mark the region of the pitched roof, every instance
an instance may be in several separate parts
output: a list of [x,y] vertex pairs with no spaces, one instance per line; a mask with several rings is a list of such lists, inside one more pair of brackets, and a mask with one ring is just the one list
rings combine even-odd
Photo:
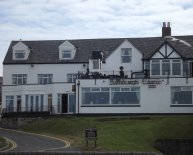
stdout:
[[41,64],[64,63],[87,63],[92,56],[92,51],[105,51],[105,57],[107,57],[126,39],[138,49],[143,55],[143,59],[149,59],[154,52],[166,41],[177,51],[185,58],[193,58],[193,36],[177,36],[174,38],[170,38],[164,39],[161,37],[138,38],[125,38],[103,39],[91,39],[71,40],[67,40],[71,43],[77,48],[76,54],[74,60],[59,60],[59,51],[58,47],[66,40],[53,40],[31,41],[21,41],[25,44],[31,49],[30,54],[27,60],[12,60],[12,47],[20,41],[12,41],[10,45],[4,60],[3,64]]

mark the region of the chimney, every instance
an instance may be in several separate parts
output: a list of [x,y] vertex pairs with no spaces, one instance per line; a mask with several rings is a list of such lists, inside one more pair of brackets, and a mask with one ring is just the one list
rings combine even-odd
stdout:
[[171,31],[170,22],[167,22],[167,26],[166,27],[166,22],[163,22],[162,33],[162,38],[163,38],[167,36],[171,36]]

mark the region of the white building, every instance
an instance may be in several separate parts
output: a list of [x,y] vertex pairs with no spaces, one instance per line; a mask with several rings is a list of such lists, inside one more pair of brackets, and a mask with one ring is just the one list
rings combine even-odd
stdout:
[[[55,40],[33,41],[12,41],[5,57],[3,64],[3,77],[2,104],[4,113],[15,112],[32,112],[51,111],[56,114],[70,113],[81,114],[108,114],[121,113],[125,114],[136,113],[193,113],[193,36],[171,36],[171,29],[169,23],[163,23],[162,32],[162,37],[136,38],[93,39],[73,40]],[[123,71],[119,70],[123,67]]]

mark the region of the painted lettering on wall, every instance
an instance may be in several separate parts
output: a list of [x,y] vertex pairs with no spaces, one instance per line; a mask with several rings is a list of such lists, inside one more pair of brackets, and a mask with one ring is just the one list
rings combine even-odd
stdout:
[[142,80],[142,83],[148,85],[160,85],[162,82],[162,80],[153,80],[146,79]]
[[122,79],[110,79],[110,85],[138,85],[139,83],[139,81],[138,80],[134,80]]

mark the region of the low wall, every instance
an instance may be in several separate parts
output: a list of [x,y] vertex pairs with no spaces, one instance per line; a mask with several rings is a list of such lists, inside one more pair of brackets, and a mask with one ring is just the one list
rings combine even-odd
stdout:
[[131,153],[125,152],[95,152],[91,151],[81,152],[83,151],[79,152],[75,152],[73,151],[67,152],[69,151],[65,152],[67,151],[63,152],[0,152],[0,155],[2,154],[5,155],[163,155],[159,153],[153,153],[143,152],[139,153],[129,152]]
[[159,150],[165,155],[193,155],[193,139],[159,139],[155,141],[155,147]]

